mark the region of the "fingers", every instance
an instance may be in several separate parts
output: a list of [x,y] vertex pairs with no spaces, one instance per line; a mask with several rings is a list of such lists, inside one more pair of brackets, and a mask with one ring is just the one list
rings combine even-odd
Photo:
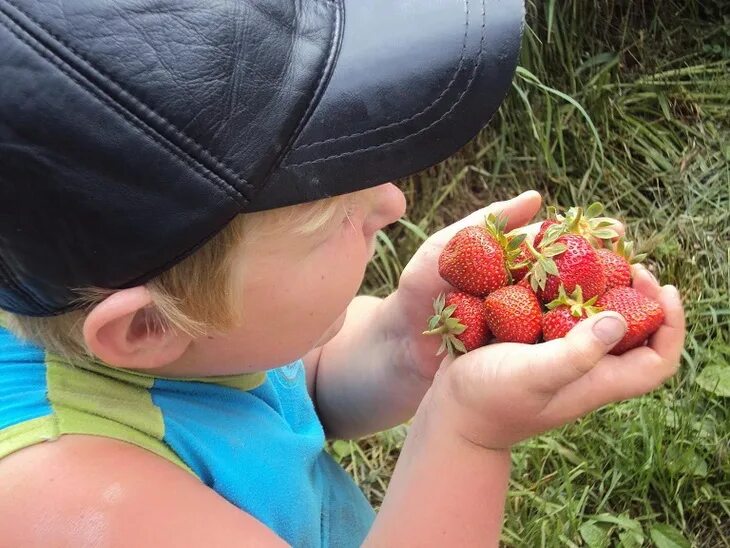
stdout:
[[661,289],[657,281],[651,273],[643,265],[637,264],[632,266],[632,276],[633,280],[632,287],[645,296],[656,301]]
[[[519,226],[515,227],[514,232],[520,234],[525,233],[531,242],[532,242],[539,231],[543,221],[539,221],[539,222],[524,226]],[[608,221],[612,223],[610,227],[611,228],[616,231],[619,236],[625,236],[625,226],[619,221],[615,219],[605,217],[607,218],[599,218],[602,220]]]
[[623,400],[641,395],[655,389],[676,373],[684,344],[685,330],[684,312],[678,292],[673,286],[664,286],[658,290],[655,298],[661,305],[665,314],[665,322],[651,338],[648,345],[630,351],[620,356],[606,356],[598,365],[585,375],[561,389],[543,411],[543,415],[561,424],[572,420],[609,403]]
[[664,323],[652,336],[649,341],[649,347],[661,357],[665,363],[674,368],[678,365],[684,343],[686,332],[684,311],[679,293],[673,285],[667,285],[662,287],[656,299],[661,305],[665,315]]
[[685,328],[685,317],[680,295],[675,287],[671,285],[660,287],[653,275],[641,265],[633,265],[634,278],[633,287],[644,296],[658,302],[664,311],[665,317],[663,324],[652,336],[650,340],[650,346],[665,359],[672,361],[676,355],[677,362],[684,344]]
[[526,382],[530,383],[534,390],[544,393],[554,393],[588,373],[602,360],[615,344],[623,338],[626,330],[626,323],[622,316],[614,312],[603,312],[576,325],[564,338],[551,341],[535,346],[529,364]]
[[540,208],[542,198],[538,192],[532,190],[523,193],[509,200],[501,202],[496,202],[471,214],[457,222],[435,233],[429,240],[433,239],[433,243],[442,246],[446,244],[458,231],[468,226],[483,224],[486,216],[490,213],[503,215],[508,219],[507,230],[526,224],[536,215]]

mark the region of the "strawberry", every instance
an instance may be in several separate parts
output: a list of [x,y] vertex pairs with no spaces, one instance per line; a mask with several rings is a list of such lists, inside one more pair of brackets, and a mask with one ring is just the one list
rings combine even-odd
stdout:
[[487,220],[485,226],[471,226],[460,230],[447,244],[440,255],[438,266],[441,277],[457,289],[475,296],[485,296],[495,290],[508,284],[509,276],[506,264],[506,252],[500,240],[505,237],[500,228],[501,224],[494,216],[490,215]]
[[511,285],[497,290],[490,294],[484,301],[487,325],[498,340],[502,342],[514,342],[532,344],[537,342],[541,334],[541,310],[539,301],[533,291],[519,285]]
[[542,318],[542,322],[543,336],[545,341],[551,340],[564,337],[576,324],[600,311],[594,304],[597,298],[595,297],[586,302],[583,301],[582,291],[579,285],[571,296],[567,296],[562,286],[561,286],[558,298],[547,305],[549,311],[544,314]]
[[443,353],[446,349],[453,357],[457,352],[464,353],[485,345],[491,336],[486,323],[486,312],[481,298],[457,291],[448,293],[445,298],[442,293],[434,302],[435,315],[429,319],[429,330],[423,334],[432,335],[438,334],[442,335],[442,343],[436,355]]
[[613,249],[605,248],[597,250],[597,254],[602,265],[607,281],[607,289],[618,287],[627,287],[631,285],[631,264],[639,262],[645,258],[645,254],[634,256],[633,251],[633,243],[620,238]]
[[603,204],[596,202],[588,207],[585,211],[579,207],[571,207],[563,216],[555,214],[556,218],[562,221],[565,227],[565,232],[581,235],[589,241],[594,248],[607,247],[611,247],[613,241],[619,237],[618,233],[612,228],[613,222],[609,219],[604,217],[600,217],[604,210]]
[[537,235],[534,240],[534,246],[540,250],[546,234],[549,240],[554,241],[560,235],[564,233],[576,234],[585,237],[594,248],[611,247],[613,241],[617,239],[619,235],[612,227],[613,223],[610,219],[598,216],[603,212],[603,205],[597,202],[592,204],[585,210],[579,207],[573,207],[567,210],[564,215],[558,213],[556,208],[552,206],[548,207],[548,220],[543,222]]
[[542,243],[540,252],[531,249],[536,260],[530,273],[530,279],[533,289],[544,303],[549,303],[558,297],[560,285],[563,285],[566,293],[573,293],[577,286],[581,286],[584,298],[590,299],[603,294],[606,288],[606,278],[596,252],[588,241],[581,236],[573,234],[559,234],[555,240],[549,229]]
[[552,220],[548,219],[548,220],[543,221],[537,234],[534,239],[534,244],[533,242],[534,247],[539,249],[540,245],[545,234],[548,229],[552,226],[561,224],[556,220]]
[[514,285],[516,285],[527,288],[528,289],[534,293],[532,289],[531,283],[529,277],[524,277],[519,281]]
[[658,303],[646,297],[631,287],[617,287],[609,290],[596,301],[596,306],[604,310],[619,312],[625,319],[628,326],[626,334],[620,342],[611,350],[611,354],[618,355],[642,345],[650,335],[657,331],[664,321],[664,312]]
[[533,257],[528,247],[526,242],[522,241],[519,246],[517,255],[509,264],[510,273],[512,277],[513,283],[519,283],[529,272],[531,264],[533,261]]

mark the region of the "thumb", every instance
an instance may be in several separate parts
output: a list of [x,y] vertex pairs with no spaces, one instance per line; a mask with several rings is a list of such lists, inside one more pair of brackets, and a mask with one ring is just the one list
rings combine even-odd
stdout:
[[576,325],[564,338],[549,341],[538,346],[532,354],[534,357],[531,364],[530,375],[535,388],[541,392],[552,393],[581,377],[598,364],[601,360],[623,337],[627,328],[625,320],[620,314],[613,312],[603,312],[585,320]]

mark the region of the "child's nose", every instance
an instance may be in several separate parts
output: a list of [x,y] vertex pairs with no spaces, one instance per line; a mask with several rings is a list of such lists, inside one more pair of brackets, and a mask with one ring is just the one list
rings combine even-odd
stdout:
[[402,191],[390,182],[377,187],[375,197],[373,201],[372,209],[365,224],[364,229],[368,234],[374,233],[388,225],[393,223],[404,215],[406,207],[406,200]]

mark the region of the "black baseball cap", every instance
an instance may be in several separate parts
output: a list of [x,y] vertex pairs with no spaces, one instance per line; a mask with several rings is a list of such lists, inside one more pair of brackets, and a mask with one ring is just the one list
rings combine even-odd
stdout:
[[0,308],[23,315],[50,316],[72,309],[78,287],[123,288],[141,284],[183,259],[217,233],[237,214],[281,207],[355,191],[415,173],[450,156],[478,133],[499,107],[509,88],[516,65],[524,19],[523,0],[158,0],[6,0],[0,3]]

